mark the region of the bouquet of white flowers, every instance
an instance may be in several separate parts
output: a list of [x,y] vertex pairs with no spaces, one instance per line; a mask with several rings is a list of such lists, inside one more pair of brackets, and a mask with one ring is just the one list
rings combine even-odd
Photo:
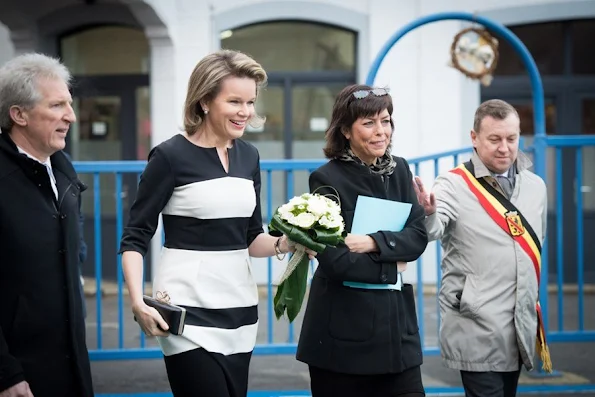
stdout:
[[286,270],[280,280],[274,300],[274,311],[278,320],[286,310],[290,322],[294,321],[301,308],[306,290],[309,259],[305,248],[321,253],[328,246],[334,246],[343,241],[344,223],[341,213],[340,205],[327,197],[314,193],[307,193],[295,197],[277,209],[270,222],[269,229],[272,234],[283,233],[296,244],[296,250],[289,260]]

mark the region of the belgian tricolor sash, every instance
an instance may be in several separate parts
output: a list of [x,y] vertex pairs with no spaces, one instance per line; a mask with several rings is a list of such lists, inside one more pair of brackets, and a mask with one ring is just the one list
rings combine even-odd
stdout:
[[[474,168],[472,163],[469,161],[450,171],[461,176],[487,213],[503,230],[513,238],[526,253],[533,263],[538,284],[540,283],[541,265],[541,244],[530,224],[516,207],[505,196],[492,186],[483,178],[477,179],[474,174]],[[552,364],[547,343],[540,304],[537,300],[536,309],[538,318],[537,341],[537,350],[542,362],[542,368],[548,372],[552,372]]]

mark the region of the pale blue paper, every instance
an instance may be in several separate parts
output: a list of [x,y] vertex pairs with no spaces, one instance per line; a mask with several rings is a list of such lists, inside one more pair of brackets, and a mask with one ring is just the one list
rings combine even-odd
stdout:
[[[384,231],[400,232],[403,229],[411,212],[412,204],[364,196],[359,195],[357,200],[351,233],[364,235]],[[402,284],[401,276],[399,273],[397,279],[397,284],[372,284],[346,281],[342,283],[347,287],[366,289],[384,289],[401,290]]]
[[352,234],[359,234],[364,235],[378,232],[379,231],[389,231],[398,232],[402,230],[411,212],[412,204],[364,196],[359,195],[357,201],[351,231]]

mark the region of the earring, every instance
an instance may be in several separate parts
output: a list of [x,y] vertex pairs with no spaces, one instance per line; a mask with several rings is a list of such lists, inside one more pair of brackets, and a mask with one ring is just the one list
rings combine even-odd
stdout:
[[209,109],[203,109],[204,114],[207,115],[209,111],[207,110]]

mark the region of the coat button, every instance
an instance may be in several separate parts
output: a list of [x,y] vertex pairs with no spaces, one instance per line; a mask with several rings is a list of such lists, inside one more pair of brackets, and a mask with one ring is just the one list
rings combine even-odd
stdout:
[[68,215],[62,214],[60,216],[61,219],[65,219],[67,216]]
[[380,279],[382,282],[386,282],[388,279],[388,277],[384,274],[382,274],[380,278]]
[[395,241],[391,241],[390,240],[389,245],[394,248],[396,245]]

